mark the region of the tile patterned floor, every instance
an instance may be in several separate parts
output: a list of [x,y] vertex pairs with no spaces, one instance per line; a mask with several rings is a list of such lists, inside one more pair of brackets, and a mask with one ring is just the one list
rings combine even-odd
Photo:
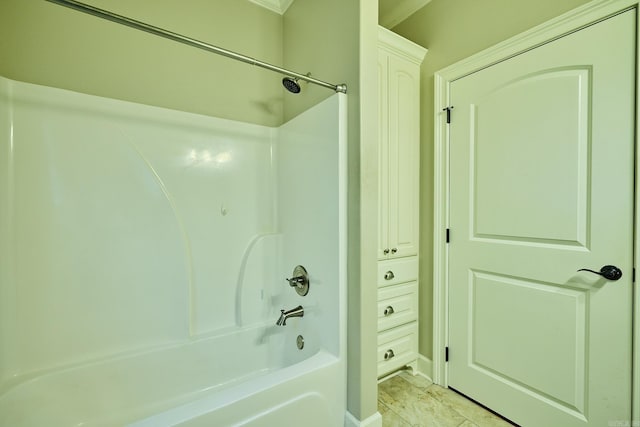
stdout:
[[437,427],[513,427],[512,425],[495,415],[460,395],[450,390],[431,383],[426,378],[419,376],[414,376],[406,372],[401,372],[400,374],[387,379],[380,383],[378,389],[378,410],[381,414],[383,419],[383,427],[416,427],[420,426]]

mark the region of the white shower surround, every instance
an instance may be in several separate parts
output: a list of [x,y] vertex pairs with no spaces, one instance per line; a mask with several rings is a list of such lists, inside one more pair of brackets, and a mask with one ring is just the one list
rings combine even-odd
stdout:
[[[276,129],[54,89],[0,78],[0,349],[0,425],[200,425],[262,425],[306,413],[307,426],[342,425],[346,404],[346,96],[338,93]],[[285,282],[297,264],[305,265],[312,278],[309,296],[300,297]],[[274,326],[280,311],[302,304],[306,316],[290,319],[284,327]],[[296,349],[296,336],[304,335],[305,349]]]

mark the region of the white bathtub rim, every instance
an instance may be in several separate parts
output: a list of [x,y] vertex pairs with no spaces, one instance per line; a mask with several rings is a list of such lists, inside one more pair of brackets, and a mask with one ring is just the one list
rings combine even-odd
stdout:
[[215,392],[209,396],[203,396],[178,406],[172,407],[143,419],[132,422],[126,427],[148,427],[171,426],[180,424],[243,400],[269,389],[292,380],[292,379],[329,366],[341,362],[339,358],[325,350],[320,350],[318,353],[298,363],[283,369],[225,389],[223,394]]
[[150,346],[146,345],[139,348],[82,360],[77,362],[72,362],[37,370],[31,371],[25,374],[13,377],[5,381],[5,384],[0,384],[0,401],[15,389],[46,378],[52,376],[89,368],[146,356],[154,353],[171,351],[179,348],[205,344],[207,341],[226,338],[241,333],[261,329],[266,331],[271,328],[273,321],[269,320],[240,326],[231,326],[212,331],[183,340]]
[[[285,383],[313,371],[343,362],[332,353],[322,349],[305,359],[292,365],[278,369],[258,370],[250,372],[242,376],[234,376],[230,381],[214,384],[209,387],[195,389],[189,392],[172,395],[162,400],[150,401],[128,407],[122,407],[110,412],[96,413],[90,418],[74,420],[90,426],[103,425],[122,425],[128,423],[132,426],[149,426],[174,425],[173,421],[177,419],[187,420],[230,405],[271,388]],[[61,425],[54,419],[43,419],[37,418],[46,415],[31,413],[27,425],[44,425],[43,423],[54,426]],[[343,376],[346,377],[346,370],[342,368]],[[5,414],[11,419],[11,414]],[[6,398],[12,397],[7,394]]]

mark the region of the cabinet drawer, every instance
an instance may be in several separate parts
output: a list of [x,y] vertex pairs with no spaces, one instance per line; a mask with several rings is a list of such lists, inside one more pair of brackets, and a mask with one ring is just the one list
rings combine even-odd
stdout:
[[382,376],[407,364],[413,361],[417,358],[417,321],[412,323],[389,330],[379,334],[378,339],[377,364],[378,377]]
[[386,330],[412,321],[417,320],[418,305],[417,292],[417,282],[410,282],[410,283],[385,287],[378,290],[378,331]]
[[380,287],[417,280],[418,276],[418,264],[417,257],[408,257],[399,259],[380,261],[378,263],[378,278],[377,282],[379,287]]

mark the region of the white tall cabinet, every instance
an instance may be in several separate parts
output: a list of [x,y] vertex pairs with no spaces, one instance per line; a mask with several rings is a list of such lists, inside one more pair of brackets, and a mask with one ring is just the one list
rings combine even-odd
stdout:
[[378,300],[378,377],[383,376],[406,365],[416,369],[418,349],[418,265],[419,207],[420,67],[427,50],[382,27],[379,27],[378,58],[379,102],[379,163],[378,266],[377,284]]

